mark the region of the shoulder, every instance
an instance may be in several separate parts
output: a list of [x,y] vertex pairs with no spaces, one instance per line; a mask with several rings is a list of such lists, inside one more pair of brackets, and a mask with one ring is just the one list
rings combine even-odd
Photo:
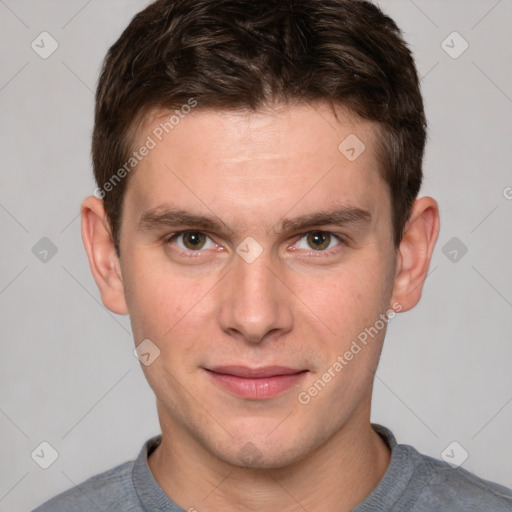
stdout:
[[56,496],[38,507],[32,512],[68,512],[72,510],[76,512],[90,512],[100,510],[131,512],[140,511],[139,502],[135,493],[132,482],[133,461],[129,461],[94,476]]
[[512,490],[493,482],[481,478],[461,467],[454,467],[442,460],[421,453],[412,446],[405,444],[398,444],[392,432],[382,425],[372,424],[373,429],[380,434],[391,450],[391,458],[389,467],[378,486],[358,511],[387,510],[398,512],[429,512],[433,511],[468,512],[492,511],[497,512],[512,512]]
[[417,497],[412,508],[413,512],[431,510],[449,510],[453,512],[478,512],[491,510],[495,512],[512,512],[512,490],[493,482],[483,479],[460,467],[454,468],[445,462],[420,453],[411,447],[408,447],[415,451],[416,467],[414,474],[419,481],[419,485]]

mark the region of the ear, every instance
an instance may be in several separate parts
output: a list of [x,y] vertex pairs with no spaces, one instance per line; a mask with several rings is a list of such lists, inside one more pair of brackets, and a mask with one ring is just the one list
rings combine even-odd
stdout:
[[102,200],[94,196],[90,196],[84,200],[81,207],[82,223],[82,238],[89,261],[91,271],[101,294],[102,301],[106,308],[117,314],[123,315],[128,313],[124,292],[120,263],[116,253],[108,221]]
[[414,202],[410,218],[405,227],[403,237],[398,250],[395,278],[391,304],[398,303],[401,307],[400,312],[404,312],[413,308],[420,301],[423,285],[427,276],[433,251],[439,234],[440,226],[438,203],[431,197],[423,197]]

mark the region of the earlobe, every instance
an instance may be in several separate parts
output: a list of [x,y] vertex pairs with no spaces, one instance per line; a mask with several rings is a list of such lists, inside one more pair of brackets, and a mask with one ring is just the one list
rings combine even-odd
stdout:
[[82,223],[82,238],[89,261],[91,271],[100,291],[103,304],[111,311],[121,315],[128,314],[124,293],[123,283],[119,261],[111,235],[108,222],[102,200],[90,195],[84,200],[81,207]]
[[424,197],[416,200],[413,206],[410,218],[406,225],[397,257],[397,265],[391,304],[400,303],[402,312],[412,309],[420,300],[424,283],[427,277],[432,255],[439,234],[440,224],[438,204],[432,197]]

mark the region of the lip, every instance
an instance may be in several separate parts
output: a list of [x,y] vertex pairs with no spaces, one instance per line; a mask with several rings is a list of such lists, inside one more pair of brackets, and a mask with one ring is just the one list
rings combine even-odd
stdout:
[[275,396],[289,389],[300,382],[308,370],[297,369],[280,366],[270,366],[258,368],[252,368],[241,366],[218,366],[210,369],[206,368],[205,369],[215,383],[234,394],[243,398],[255,400],[267,399]]

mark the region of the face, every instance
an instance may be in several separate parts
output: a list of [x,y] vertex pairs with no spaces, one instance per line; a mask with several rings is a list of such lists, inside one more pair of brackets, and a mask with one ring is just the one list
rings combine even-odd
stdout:
[[164,115],[151,117],[140,138],[142,146],[149,136],[157,143],[130,177],[124,201],[121,234],[121,270],[123,286],[136,344],[149,339],[152,357],[159,356],[142,369],[157,397],[161,424],[194,441],[220,459],[233,464],[281,467],[305,457],[346,425],[368,420],[372,384],[385,332],[386,312],[397,305],[392,302],[396,255],[393,245],[389,188],[379,176],[372,125],[340,111],[337,118],[327,105],[278,106],[256,113],[198,110],[185,116],[160,142],[155,135]]

